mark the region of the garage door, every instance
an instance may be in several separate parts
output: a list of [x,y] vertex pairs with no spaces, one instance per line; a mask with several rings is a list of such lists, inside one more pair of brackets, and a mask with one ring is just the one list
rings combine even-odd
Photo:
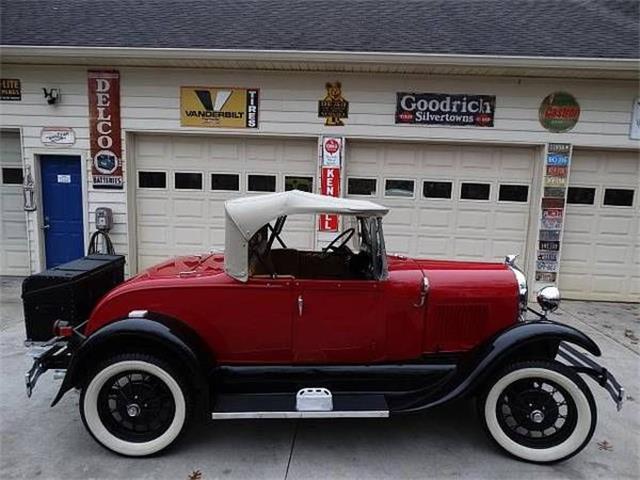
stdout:
[[0,275],[28,275],[28,258],[26,224],[22,195],[23,171],[21,164],[21,150],[19,133],[2,131],[0,135],[0,259]]
[[[315,192],[315,170],[317,163],[317,139],[245,139],[237,138],[141,136],[135,139],[135,164],[137,181],[136,198],[138,268],[142,269],[173,256],[219,250],[224,247],[224,201],[242,195],[297,189]],[[311,216],[297,216],[288,219],[284,239],[288,246],[299,248],[312,248],[314,221]]]
[[347,195],[354,198],[370,197],[392,209],[384,221],[387,251],[430,258],[448,258],[482,260],[502,260],[508,254],[520,254],[525,257],[531,188],[535,150],[524,148],[415,144],[366,143],[351,142],[347,146]]
[[572,159],[559,282],[564,295],[569,298],[620,301],[638,301],[640,297],[640,234],[639,215],[640,162],[637,152],[575,150]]

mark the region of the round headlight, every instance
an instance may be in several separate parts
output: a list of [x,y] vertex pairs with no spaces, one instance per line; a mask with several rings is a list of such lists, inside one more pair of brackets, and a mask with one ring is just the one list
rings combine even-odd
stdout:
[[556,310],[559,306],[561,299],[561,295],[559,289],[554,286],[546,286],[539,291],[537,295],[537,301],[544,312],[552,312]]

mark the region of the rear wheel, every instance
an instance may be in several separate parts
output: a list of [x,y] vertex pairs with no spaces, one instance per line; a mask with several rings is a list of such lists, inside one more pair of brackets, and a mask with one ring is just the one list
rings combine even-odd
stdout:
[[98,366],[88,378],[80,396],[80,412],[84,425],[98,442],[108,449],[120,454],[130,456],[144,456],[158,452],[171,444],[179,435],[186,424],[190,407],[190,399],[188,389],[181,376],[164,361],[151,355],[141,354],[125,354],[112,357]]
[[567,459],[582,450],[593,436],[597,419],[597,410],[592,394],[583,380],[568,367],[557,362],[541,361],[532,361],[512,364],[495,377],[479,400],[479,411],[486,431],[499,446],[510,454],[524,460],[539,463],[550,463]]

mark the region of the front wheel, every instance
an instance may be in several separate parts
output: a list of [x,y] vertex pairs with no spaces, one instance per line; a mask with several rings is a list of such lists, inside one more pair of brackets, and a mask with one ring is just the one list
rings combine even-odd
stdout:
[[479,410],[486,432],[500,447],[510,454],[524,460],[537,463],[552,463],[567,459],[582,450],[593,436],[597,420],[597,412],[594,399],[586,383],[570,368],[557,362],[543,361],[530,361],[510,365],[492,380],[479,400]]
[[80,397],[80,412],[84,425],[95,439],[107,449],[126,456],[145,456],[158,452],[168,446],[178,437],[186,423],[189,411],[189,393],[181,376],[165,362],[153,356],[144,354],[125,354],[112,357],[98,366],[87,379]]

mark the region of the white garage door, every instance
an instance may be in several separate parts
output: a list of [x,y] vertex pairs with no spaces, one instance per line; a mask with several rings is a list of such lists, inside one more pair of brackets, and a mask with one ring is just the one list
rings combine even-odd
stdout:
[[[142,269],[173,256],[219,250],[224,247],[224,219],[223,202],[227,199],[247,194],[295,189],[315,191],[315,176],[317,161],[317,139],[254,139],[186,136],[172,137],[147,135],[135,138],[135,164],[137,181],[136,198],[138,268]],[[288,246],[299,248],[311,248],[313,244],[314,222],[312,216],[296,216],[288,220],[283,237]]]
[[508,254],[521,254],[525,259],[531,188],[535,151],[527,148],[418,144],[362,143],[353,141],[347,145],[347,195],[354,198],[370,197],[392,209],[384,221],[387,251],[429,258],[488,260],[502,260]]
[[28,257],[26,223],[23,207],[23,196],[22,192],[23,172],[21,164],[21,150],[19,133],[15,132],[0,131],[0,238],[0,275],[28,275]]
[[559,281],[564,295],[569,298],[620,301],[640,301],[640,202],[638,198],[640,185],[640,162],[637,152],[575,150],[573,155],[568,195],[565,228],[563,240]]

